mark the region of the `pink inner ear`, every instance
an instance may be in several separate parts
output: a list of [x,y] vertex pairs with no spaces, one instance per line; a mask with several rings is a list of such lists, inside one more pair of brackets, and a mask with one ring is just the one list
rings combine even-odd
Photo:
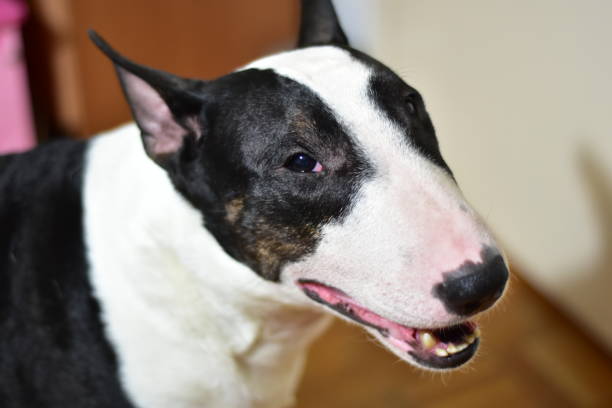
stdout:
[[[155,89],[145,81],[133,74],[119,67],[118,69],[131,105],[135,119],[145,135],[144,141],[148,152],[152,156],[164,155],[178,151],[183,143],[183,139],[189,132],[177,122],[167,104]],[[187,118],[192,122],[196,120],[195,118]],[[194,123],[194,130],[199,127]]]

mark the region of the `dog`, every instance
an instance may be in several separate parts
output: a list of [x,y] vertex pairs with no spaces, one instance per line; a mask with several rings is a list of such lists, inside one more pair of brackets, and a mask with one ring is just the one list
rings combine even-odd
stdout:
[[182,78],[132,62],[114,50],[93,31],[89,37],[112,60],[135,121],[86,141],[60,141],[0,159],[0,406],[5,407],[154,407],[284,407],[292,404],[308,346],[336,316],[360,325],[401,360],[431,370],[453,369],[473,358],[479,343],[479,329],[471,317],[490,308],[502,295],[508,279],[507,261],[490,231],[462,195],[439,150],[435,132],[420,94],[383,64],[350,47],[330,0],[305,0],[303,4],[298,48],[261,58],[225,76],[209,81]]

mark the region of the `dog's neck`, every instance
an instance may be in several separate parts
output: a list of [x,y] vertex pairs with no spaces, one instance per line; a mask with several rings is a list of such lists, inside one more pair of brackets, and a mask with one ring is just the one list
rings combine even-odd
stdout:
[[[93,141],[89,152],[85,184],[85,223],[94,290],[99,299],[108,335],[119,355],[120,368],[130,393],[141,406],[195,406],[203,403],[208,406],[235,406],[242,398],[260,400],[265,405],[270,398],[288,399],[292,396],[253,395],[258,392],[279,393],[294,389],[302,367],[304,350],[326,325],[327,319],[280,285],[263,280],[250,270],[227,255],[203,226],[201,214],[177,193],[165,172],[145,156],[140,143],[138,129],[127,125]],[[212,387],[208,372],[218,375],[219,382]],[[238,398],[235,401],[217,398]]]

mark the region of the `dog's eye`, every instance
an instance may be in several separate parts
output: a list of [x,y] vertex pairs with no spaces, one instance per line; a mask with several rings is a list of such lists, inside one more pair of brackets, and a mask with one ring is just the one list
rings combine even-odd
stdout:
[[286,162],[284,166],[290,170],[295,172],[306,173],[317,173],[323,171],[323,166],[315,159],[304,153],[298,153],[291,156]]
[[413,95],[410,95],[405,97],[405,104],[409,115],[415,115],[417,111],[416,102]]

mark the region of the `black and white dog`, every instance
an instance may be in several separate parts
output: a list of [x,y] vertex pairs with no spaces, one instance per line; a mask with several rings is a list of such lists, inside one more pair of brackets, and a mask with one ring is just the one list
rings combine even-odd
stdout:
[[44,145],[25,154],[0,157],[0,405],[4,407],[143,407],[147,408],[236,407],[280,407],[291,405],[309,343],[323,330],[332,314],[360,324],[401,359],[422,367],[447,370],[469,361],[478,347],[478,328],[468,318],[492,306],[503,292],[508,276],[507,266],[490,232],[464,199],[438,149],[434,130],[419,93],[381,63],[349,47],[329,0],[304,1],[298,49],[260,59],[235,72],[212,81],[185,79],[134,63],[116,53],[94,32],[90,37],[114,63],[136,122],[83,142],[67,141]]

